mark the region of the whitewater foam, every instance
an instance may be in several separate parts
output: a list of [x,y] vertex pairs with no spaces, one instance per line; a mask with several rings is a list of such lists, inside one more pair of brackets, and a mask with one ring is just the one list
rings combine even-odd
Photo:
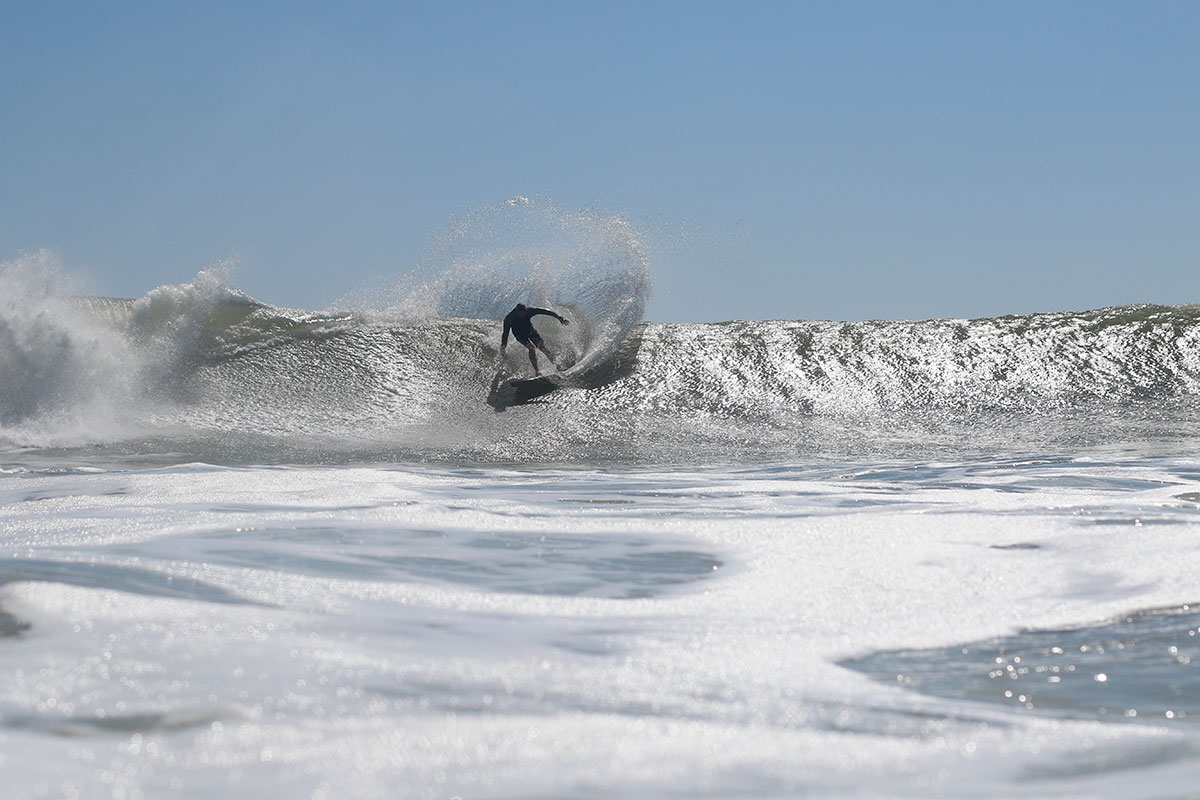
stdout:
[[105,423],[134,395],[139,361],[123,335],[91,318],[72,302],[73,285],[52,255],[43,251],[0,264],[0,432],[7,438],[40,445],[76,440],[81,436],[100,437],[113,431]]
[[[84,475],[13,475],[0,486],[0,529],[7,552],[0,601],[14,631],[0,649],[0,763],[16,797],[32,796],[49,777],[100,794],[210,794],[380,797],[443,796],[903,796],[1144,796],[1137,783],[1194,785],[1198,751],[1191,728],[1140,718],[1120,724],[1022,713],[993,702],[922,691],[916,682],[870,680],[841,661],[884,649],[942,647],[1037,628],[1096,622],[1140,608],[1179,604],[1193,592],[1195,508],[1175,501],[1196,485],[1196,462],[1099,463],[1084,459],[672,471],[364,468],[217,469],[206,467]],[[1154,698],[1134,690],[1124,701],[1151,710]]]

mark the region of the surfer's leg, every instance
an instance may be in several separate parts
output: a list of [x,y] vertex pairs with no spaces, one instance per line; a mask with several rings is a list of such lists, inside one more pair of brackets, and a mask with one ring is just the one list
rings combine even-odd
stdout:
[[547,348],[541,336],[536,331],[531,335],[527,346],[529,346],[531,357],[534,361],[535,365],[535,371],[537,370],[536,363],[536,359],[533,354],[535,346],[545,354],[553,364],[555,360],[553,353]]
[[540,372],[536,355],[536,351],[532,343],[527,343],[528,354],[535,372],[535,375],[540,375]]
[[547,357],[550,360],[551,364],[557,367],[557,363],[553,354],[540,340],[537,344],[538,349],[540,349]]

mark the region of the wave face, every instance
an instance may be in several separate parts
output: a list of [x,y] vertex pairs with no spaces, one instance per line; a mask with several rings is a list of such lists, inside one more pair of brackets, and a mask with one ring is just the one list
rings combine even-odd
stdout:
[[[5,265],[0,280],[4,300],[0,310],[0,439],[11,461],[154,463],[192,461],[243,463],[432,460],[460,462],[748,462],[777,459],[1004,451],[1139,447],[1192,451],[1200,407],[1200,307],[1139,305],[1085,312],[912,322],[771,321],[673,325],[636,322],[649,288],[643,259],[633,241],[614,246],[592,284],[574,262],[563,271],[571,281],[544,279],[550,268],[522,266],[503,302],[490,296],[506,273],[497,267],[446,268],[390,306],[316,313],[272,307],[225,287],[219,270],[206,271],[188,286],[162,287],[137,300],[73,297],[44,255]],[[486,403],[490,389],[507,374],[498,372],[499,318],[515,297],[561,309],[578,324],[566,327],[539,317],[538,324],[551,348],[577,348],[584,360],[555,392],[499,414]],[[528,368],[521,347],[509,350],[509,369]],[[483,274],[488,291],[467,292],[472,274]]]
[[801,410],[825,415],[918,409],[1042,411],[1092,400],[1131,401],[1200,393],[1200,307],[1139,305],[1077,313],[1039,314],[975,320],[933,320],[917,322],[734,322],[711,325],[648,326],[644,336],[640,364],[653,378],[647,381],[646,394],[667,395],[673,404],[744,414],[786,414]]

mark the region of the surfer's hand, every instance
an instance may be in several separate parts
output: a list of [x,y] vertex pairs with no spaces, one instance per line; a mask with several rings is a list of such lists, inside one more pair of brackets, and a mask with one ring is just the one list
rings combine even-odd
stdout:
[[570,321],[568,319],[561,317],[559,317],[560,322],[564,325],[570,325]]

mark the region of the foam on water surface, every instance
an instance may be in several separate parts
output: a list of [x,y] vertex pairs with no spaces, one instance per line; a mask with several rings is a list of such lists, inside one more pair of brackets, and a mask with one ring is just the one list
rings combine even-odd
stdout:
[[[1134,612],[1195,601],[1198,464],[1179,460],[994,459],[947,463],[705,468],[685,471],[363,467],[230,469],[190,466],[140,472],[6,475],[0,483],[1,608],[10,622],[0,643],[0,741],[11,796],[35,797],[39,785],[87,796],[282,792],[292,796],[792,796],[798,794],[1045,796],[1070,791],[1093,796],[1139,796],[1150,782],[1195,780],[1200,748],[1190,725],[1150,714],[1113,722],[1093,714],[1035,714],[972,690],[973,670],[948,667],[954,654],[991,640],[1006,653],[1039,653],[1047,630],[1095,629]],[[860,665],[923,648],[951,654],[902,661],[907,680],[873,681]],[[1151,708],[1149,693],[1121,704]]]

